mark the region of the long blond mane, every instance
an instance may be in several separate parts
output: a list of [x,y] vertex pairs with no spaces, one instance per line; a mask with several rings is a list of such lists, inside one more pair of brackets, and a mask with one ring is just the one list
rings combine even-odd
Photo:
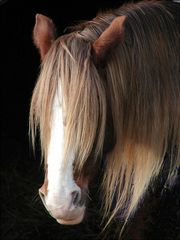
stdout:
[[[106,167],[102,184],[102,188],[104,195],[104,217],[109,216],[108,224],[119,211],[126,219],[134,212],[148,187],[159,174],[163,166],[166,152],[170,153],[169,179],[180,160],[180,91],[179,68],[179,33],[176,21],[169,6],[157,1],[148,1],[144,3],[131,4],[110,12],[102,14],[92,20],[77,27],[73,32],[60,37],[56,40],[43,61],[40,75],[32,97],[30,116],[30,127],[34,140],[36,131],[39,126],[42,151],[46,162],[47,152],[50,136],[52,103],[58,87],[62,93],[61,102],[65,115],[65,135],[64,160],[67,161],[69,152],[73,149],[76,154],[75,166],[80,173],[93,149],[94,155],[92,166],[96,164],[98,157],[102,155],[106,128],[107,113],[111,110],[116,143],[114,147],[106,156]],[[126,15],[125,32],[124,42],[118,45],[116,49],[110,52],[103,66],[96,66],[93,60],[91,49],[92,44],[110,24],[114,18],[120,15]],[[116,202],[112,209],[114,197]]]

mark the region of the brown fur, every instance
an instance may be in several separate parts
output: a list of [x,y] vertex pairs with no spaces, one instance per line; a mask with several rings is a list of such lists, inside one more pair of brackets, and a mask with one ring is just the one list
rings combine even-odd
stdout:
[[[180,92],[179,67],[179,45],[178,10],[176,6],[158,1],[148,1],[135,4],[125,5],[118,9],[101,15],[91,21],[81,25],[73,32],[58,38],[45,56],[39,78],[33,94],[30,113],[30,127],[34,139],[36,129],[39,125],[42,149],[46,161],[51,125],[51,112],[53,100],[56,90],[60,85],[62,90],[62,104],[66,115],[65,138],[65,148],[64,162],[68,161],[68,152],[73,149],[76,154],[75,173],[91,172],[89,168],[83,168],[90,165],[92,169],[96,169],[96,164],[102,156],[106,133],[109,129],[107,125],[108,114],[111,112],[115,142],[113,149],[106,156],[106,164],[102,186],[102,190],[104,194],[104,217],[109,216],[108,224],[119,211],[126,220],[136,209],[139,202],[143,197],[149,186],[159,174],[164,162],[165,153],[170,151],[169,179],[180,160]],[[116,47],[108,50],[109,54],[104,60],[103,66],[97,66],[92,57],[92,47],[117,16],[126,16],[124,27],[124,39]],[[93,153],[93,158],[88,157]]]
[[107,55],[107,52],[114,48],[122,42],[123,42],[124,34],[124,25],[123,27],[126,18],[125,16],[122,16],[115,18],[111,24],[101,35],[92,45],[92,47],[95,53],[96,57],[96,61],[104,61]]

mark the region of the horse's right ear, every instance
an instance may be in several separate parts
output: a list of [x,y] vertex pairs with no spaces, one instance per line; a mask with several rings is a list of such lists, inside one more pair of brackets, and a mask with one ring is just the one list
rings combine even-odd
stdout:
[[33,34],[33,38],[35,46],[39,49],[41,59],[42,61],[44,57],[48,51],[52,44],[55,39],[55,26],[52,20],[49,18],[41,14],[36,14],[35,27],[34,25]]
[[93,55],[95,63],[98,63],[105,60],[108,53],[119,44],[123,42],[124,41],[125,29],[125,24],[126,16],[118,16],[120,17],[116,17],[109,26],[92,45]]

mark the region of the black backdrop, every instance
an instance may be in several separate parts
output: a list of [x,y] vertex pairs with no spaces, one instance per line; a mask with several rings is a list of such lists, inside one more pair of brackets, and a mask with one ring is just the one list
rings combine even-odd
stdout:
[[[1,193],[0,197],[1,207],[1,239],[6,240],[35,239],[39,239],[43,238],[48,239],[78,240],[101,239],[98,235],[100,232],[100,217],[98,213],[98,199],[96,202],[96,196],[92,196],[94,200],[90,205],[87,217],[83,223],[75,227],[62,226],[56,223],[45,211],[37,195],[37,191],[43,181],[43,177],[38,148],[36,152],[36,157],[33,156],[31,147],[29,149],[28,128],[28,121],[30,100],[35,83],[38,75],[40,62],[39,55],[33,44],[32,37],[32,32],[36,13],[41,13],[52,18],[56,24],[59,34],[62,34],[65,28],[74,24],[81,20],[89,20],[95,16],[98,11],[116,7],[122,4],[123,1],[117,0],[82,1],[78,0],[74,1],[38,0],[25,1],[13,0],[0,0],[0,16],[1,20],[0,37],[2,41],[1,48],[1,66],[2,74],[0,78],[2,103],[1,112],[1,167],[0,171],[1,177]],[[169,219],[169,210],[171,206],[177,204],[176,199],[168,196],[166,203],[162,202],[160,208],[154,208],[154,220],[150,219],[148,224],[149,228],[146,231],[146,236],[139,238],[131,236],[128,240],[141,239],[148,240],[159,239],[177,239],[177,231],[175,234],[176,219]],[[107,236],[108,240],[117,239],[117,235],[115,235],[116,221]]]

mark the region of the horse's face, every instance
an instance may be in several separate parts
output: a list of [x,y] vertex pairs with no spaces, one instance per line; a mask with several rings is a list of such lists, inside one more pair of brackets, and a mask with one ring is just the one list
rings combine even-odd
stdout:
[[[57,90],[54,97],[51,114],[51,127],[49,144],[47,148],[47,159],[45,171],[45,179],[43,184],[39,191],[40,196],[48,212],[61,224],[76,224],[81,222],[84,216],[85,210],[85,206],[87,195],[87,191],[90,178],[88,174],[94,177],[96,167],[92,163],[93,155],[93,151],[86,157],[92,161],[87,160],[83,167],[83,172],[80,176],[74,169],[76,153],[72,148],[68,152],[68,156],[66,156],[66,162],[64,165],[64,146],[66,129],[65,116],[66,114],[60,103],[61,96],[61,92]],[[51,46],[55,38],[55,31],[53,22],[47,17],[38,14],[36,17],[36,24],[34,30],[34,41],[40,52],[42,61]],[[94,52],[97,56],[96,60],[104,56],[105,53],[101,47],[101,38],[99,39],[93,44]],[[118,31],[117,37],[112,37],[105,33],[102,37],[103,47],[106,41],[110,47],[109,40],[119,38],[120,35]],[[112,139],[107,131],[104,144],[103,152],[106,153],[112,147],[106,139]],[[113,120],[107,116],[106,119],[106,125]],[[97,128],[94,128],[94,138],[96,140]],[[95,146],[95,142],[92,142],[91,146]],[[114,26],[118,25],[116,20]],[[110,29],[110,33],[115,32]],[[119,23],[123,22],[121,18]],[[92,113],[92,105],[90,108]],[[93,171],[91,171],[92,166],[93,165]],[[95,121],[97,121],[95,117]]]
[[[59,91],[54,98],[53,107],[51,117],[51,131],[49,145],[47,149],[47,163],[45,169],[45,177],[44,182],[42,186],[39,190],[39,194],[46,208],[52,217],[54,217],[59,223],[66,224],[76,224],[82,221],[84,216],[85,208],[85,194],[87,186],[85,183],[82,184],[79,179],[78,184],[74,181],[73,172],[73,164],[75,156],[73,151],[69,153],[69,155],[66,166],[63,165],[63,156],[64,136],[64,132],[66,127],[64,123],[64,113],[58,97]],[[55,38],[55,30],[53,22],[48,18],[42,15],[36,14],[36,23],[34,29],[34,41],[40,52],[41,57],[42,61],[47,52],[51,46]]]
[[52,125],[50,141],[48,149],[47,158],[46,177],[43,186],[39,189],[39,193],[43,202],[45,206],[49,212],[59,223],[66,224],[75,224],[79,223],[83,219],[85,208],[85,197],[84,193],[87,187],[85,183],[81,183],[77,184],[74,180],[73,172],[74,152],[70,152],[66,167],[64,167],[63,162],[63,158],[64,134],[65,127],[63,119],[63,113],[62,108],[58,100],[57,96],[55,96],[53,107],[52,116]]

